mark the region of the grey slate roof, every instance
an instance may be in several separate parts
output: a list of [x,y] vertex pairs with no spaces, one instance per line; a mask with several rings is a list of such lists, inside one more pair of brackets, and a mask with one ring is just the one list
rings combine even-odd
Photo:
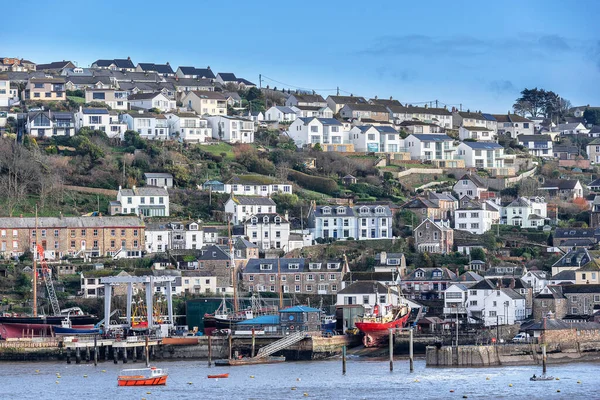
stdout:
[[[407,277],[403,278],[404,281],[426,281],[430,280],[437,281],[448,281],[456,279],[456,274],[447,268],[443,267],[425,268],[415,268],[415,270]],[[419,270],[424,273],[424,277],[417,277],[416,274]],[[442,276],[433,276],[434,272],[442,272]]]
[[328,126],[335,125],[342,125],[339,121],[333,118],[327,118],[307,117],[302,117],[300,118],[299,118],[303,123],[305,125],[309,123],[314,119],[318,120],[318,121],[324,125],[330,125]]
[[591,262],[594,262],[592,258],[587,249],[583,248],[577,248],[571,250],[555,263],[552,267],[582,267]]
[[230,254],[220,247],[215,245],[212,245],[201,248],[201,254],[198,258],[199,261],[230,261]]
[[277,204],[271,199],[266,197],[256,196],[234,196],[233,199],[237,204],[244,205],[270,206],[274,206]]
[[169,173],[153,173],[149,172],[144,174],[144,176],[147,178],[173,178],[173,175]]
[[383,113],[389,113],[389,112],[385,106],[381,105],[374,105],[366,103],[348,103],[344,106],[352,110],[359,111],[365,111]]
[[579,181],[577,179],[571,180],[560,179],[556,180],[547,179],[545,182],[540,185],[540,189],[548,189],[557,188],[560,190],[570,190],[574,189],[576,185]]
[[81,110],[83,114],[109,114],[108,109],[104,108],[85,108]]
[[135,100],[143,100],[152,99],[157,96],[161,94],[163,94],[159,92],[154,92],[150,93],[142,93],[132,94],[128,96],[128,101]]
[[223,81],[228,82],[236,82],[237,80],[237,79],[234,73],[218,73],[218,74]]
[[58,69],[62,69],[68,64],[72,62],[68,61],[62,60],[64,61],[59,61],[53,62],[46,64],[38,64],[36,65],[36,69],[40,71],[53,69],[60,70]]
[[594,238],[595,230],[594,228],[561,228],[557,227],[553,235],[554,238]]
[[519,135],[517,139],[521,142],[552,142],[551,136],[547,135],[535,134],[533,135]]
[[398,106],[390,105],[388,107],[392,113],[397,114],[421,114],[444,115],[449,116],[453,114],[445,108],[427,108],[423,107],[403,106]]
[[164,64],[144,63],[139,63],[138,65],[145,71],[154,71],[160,74],[172,74],[174,73],[170,65],[168,64]]
[[482,188],[487,188],[487,185],[484,184],[478,175],[469,174],[465,174],[457,181],[465,180],[469,180],[474,183],[477,187]]
[[168,196],[168,192],[166,189],[158,187],[152,187],[148,186],[146,187],[137,187],[130,189],[121,189],[121,195],[124,196]]
[[[38,229],[68,227],[78,227],[85,228],[110,226],[119,227],[137,227],[144,226],[144,222],[139,217],[123,216],[114,217],[110,216],[104,216],[100,217],[38,217]],[[0,219],[0,227],[10,229],[26,228],[35,229],[36,222],[34,217],[4,217]]]
[[252,222],[252,218],[256,217],[258,221],[256,222],[259,224],[263,223],[266,216],[268,223],[275,223],[275,218],[279,216],[281,224],[282,223],[288,223],[288,221],[282,216],[276,213],[261,213],[250,216],[244,223],[248,225],[253,223]]
[[497,143],[489,142],[464,142],[462,143],[473,149],[501,149],[504,147]]
[[[350,216],[358,215],[359,216],[370,216],[389,217],[393,214],[388,206],[378,205],[369,205],[364,204],[360,205],[356,205],[352,207],[346,206],[317,206],[314,212],[315,217],[327,217],[339,215]],[[331,210],[331,214],[323,214],[323,209],[329,207]],[[383,213],[376,213],[375,211],[377,207],[383,207]],[[338,210],[343,210],[345,211],[342,213],[338,212]],[[363,212],[360,212],[362,208]]]
[[412,136],[416,138],[421,141],[428,142],[438,142],[451,141],[455,140],[446,135],[426,134],[412,134],[408,137]]
[[347,286],[343,289],[337,292],[340,294],[368,294],[379,293],[384,294],[388,292],[388,287],[382,284],[377,281],[359,281]]

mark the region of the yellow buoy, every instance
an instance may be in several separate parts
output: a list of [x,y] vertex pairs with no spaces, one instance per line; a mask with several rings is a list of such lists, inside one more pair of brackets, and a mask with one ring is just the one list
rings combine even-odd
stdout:
[[298,388],[295,387],[291,387],[291,390],[295,390]]
[[192,383],[193,382],[188,382],[188,385],[191,385]]
[[54,382],[57,384],[60,382],[58,381]]
[[151,394],[151,392],[147,392],[147,394]]
[[558,377],[556,379],[557,381],[560,380]]
[[509,387],[513,387],[513,385],[511,384],[509,384]]
[[577,381],[577,384],[581,384],[581,381]]
[[36,369],[35,372],[38,373],[39,373],[39,369]]
[[104,373],[107,371],[105,370],[100,371],[103,373]]
[[413,381],[418,383],[419,381],[420,380],[416,379]]
[[308,393],[303,393],[304,398],[305,397],[308,397]]
[[83,375],[84,378],[87,378],[89,376],[87,375]]
[[486,380],[490,380],[490,378],[488,377],[486,377]]
[[255,376],[253,375],[251,375],[250,378],[255,378]]

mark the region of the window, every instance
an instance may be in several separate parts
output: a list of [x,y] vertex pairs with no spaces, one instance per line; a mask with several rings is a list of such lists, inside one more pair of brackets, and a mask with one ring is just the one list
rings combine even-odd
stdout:
[[489,317],[496,317],[497,315],[496,311],[489,311]]
[[94,229],[93,232],[93,236],[98,236],[98,229]]
[[301,276],[299,275],[295,275],[295,281],[298,282],[301,280]]
[[306,291],[308,292],[312,292],[312,285],[306,285]]
[[96,100],[104,100],[105,98],[105,93],[103,92],[94,92],[92,95],[93,99]]
[[254,281],[254,276],[253,275],[249,275],[249,281]]
[[299,285],[295,285],[295,292],[300,292],[301,290],[301,286]]
[[[58,237],[59,235],[59,230],[55,229],[54,232],[54,237]],[[3,237],[4,235],[4,230],[3,232]]]
[[86,231],[87,230],[83,229],[81,231],[81,236],[86,236]]
[[308,274],[307,276],[307,280],[309,281],[313,281],[314,279],[314,275],[312,274]]
[[329,276],[329,280],[336,280],[336,275],[334,274],[330,274]]

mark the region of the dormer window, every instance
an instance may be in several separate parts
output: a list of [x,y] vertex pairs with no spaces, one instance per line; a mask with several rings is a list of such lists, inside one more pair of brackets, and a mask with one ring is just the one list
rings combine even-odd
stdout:
[[432,276],[435,277],[440,277],[442,276],[442,272],[438,270],[437,270],[433,272]]
[[388,265],[397,265],[399,264],[399,260],[397,259],[388,259],[387,262]]
[[364,206],[360,208],[359,212],[362,213],[367,213],[369,212],[369,208],[365,206]]
[[337,209],[337,213],[340,214],[345,214],[346,212],[345,207],[338,207]]
[[260,270],[272,270],[272,265],[270,264],[260,264]]
[[321,264],[319,263],[309,263],[309,269],[312,270],[317,270],[321,269]]
[[377,207],[376,209],[376,213],[379,214],[385,213],[384,212],[384,208],[382,207]]
[[256,225],[258,221],[258,218],[254,217],[250,219],[252,220],[251,221],[252,225]]
[[265,216],[264,218],[263,216],[263,222],[264,224],[268,224],[269,222],[269,217]]
[[424,272],[422,271],[416,271],[415,273],[415,277],[417,278],[421,278],[424,277]]
[[288,265],[288,269],[298,270],[299,268],[299,264],[297,263],[293,263]]
[[328,263],[327,266],[328,269],[337,269],[339,265],[340,264],[334,263]]
[[327,215],[331,214],[331,208],[329,207],[323,207],[322,209],[322,213]]
[[281,218],[277,216],[277,217],[274,218],[274,222],[277,224],[280,224],[281,222]]

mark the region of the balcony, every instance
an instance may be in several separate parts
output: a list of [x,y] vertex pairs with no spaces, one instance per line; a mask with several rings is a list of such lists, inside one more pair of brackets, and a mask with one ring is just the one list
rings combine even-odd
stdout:
[[455,315],[458,313],[459,315],[463,315],[467,314],[467,309],[464,307],[458,307],[460,308],[452,307],[444,307],[443,309],[443,313],[446,315]]

